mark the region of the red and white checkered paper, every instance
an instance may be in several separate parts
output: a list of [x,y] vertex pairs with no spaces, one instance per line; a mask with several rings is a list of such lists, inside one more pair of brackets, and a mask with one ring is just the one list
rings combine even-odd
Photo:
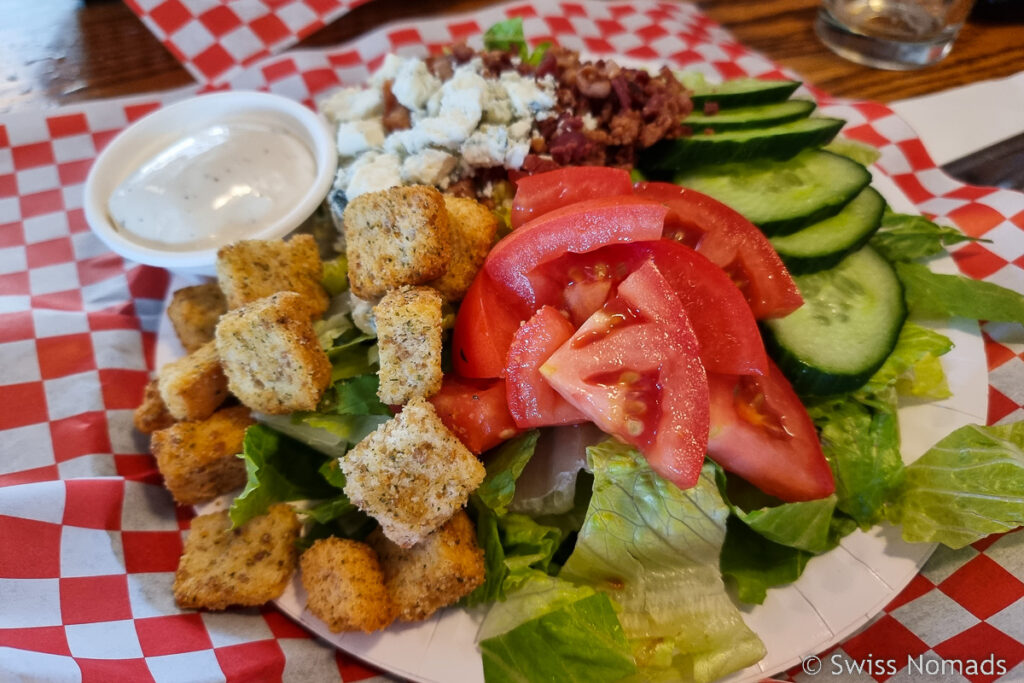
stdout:
[[201,83],[216,83],[228,80],[243,68],[262,58],[280,53],[302,39],[369,0],[124,0],[151,31],[192,74]]
[[[171,582],[190,512],[173,507],[141,435],[132,431],[131,415],[153,366],[155,333],[169,281],[167,272],[127,262],[107,250],[88,230],[82,212],[82,182],[97,151],[123,126],[154,108],[198,92],[184,91],[0,116],[0,680],[168,681],[361,680],[376,674],[316,640],[273,608],[219,614],[178,610],[171,596]],[[638,0],[633,2],[515,3],[453,18],[412,22],[375,31],[348,45],[268,59],[237,74],[225,87],[269,90],[308,102],[339,85],[360,82],[388,51],[423,52],[459,39],[475,39],[492,22],[513,15],[524,17],[527,35],[595,53],[657,60],[721,77],[786,75],[768,60],[744,48],[691,6]],[[866,629],[828,653],[852,661],[917,656],[978,660],[992,654],[1006,662],[1007,675],[964,677],[976,681],[1024,681],[1024,561],[1024,532],[984,539],[960,552],[940,549],[907,589]],[[923,213],[992,241],[961,246],[953,256],[964,273],[1024,291],[1024,195],[1013,191],[963,186],[937,170],[913,132],[883,104],[836,102],[817,92],[828,112],[850,120],[846,135],[876,145],[883,153],[879,163]],[[990,380],[989,423],[1024,420],[1024,330],[1016,325],[988,324],[983,327]],[[885,673],[849,680],[887,680]],[[910,680],[906,670],[890,680]]]

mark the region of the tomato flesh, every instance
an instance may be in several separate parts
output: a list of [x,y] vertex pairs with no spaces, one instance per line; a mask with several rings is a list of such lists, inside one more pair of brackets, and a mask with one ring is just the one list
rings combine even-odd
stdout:
[[625,170],[606,167],[566,167],[543,173],[521,177],[516,180],[516,191],[511,210],[510,222],[513,229],[549,212],[570,204],[589,199],[631,195],[633,191],[629,173]]
[[665,236],[694,248],[728,273],[740,288],[756,318],[761,319],[786,316],[800,306],[803,300],[791,276],[775,250],[760,230],[740,214],[724,204],[704,194],[669,183],[642,182],[635,185],[636,195],[663,202],[669,210],[665,226]]
[[482,269],[477,275],[462,301],[455,323],[452,339],[453,366],[459,376],[471,378],[496,378],[504,374],[508,349],[521,321],[527,317],[528,309],[520,304],[518,299],[509,296],[492,281]]
[[593,315],[540,368],[549,384],[602,430],[640,449],[656,472],[681,488],[693,487],[699,476],[705,453],[709,424],[708,388],[705,370],[696,352],[699,344],[671,287],[652,262],[647,261],[622,282],[615,297]]
[[526,322],[519,327],[509,347],[506,369],[506,390],[509,411],[518,427],[522,429],[545,426],[573,424],[584,422],[588,419],[577,409],[562,398],[541,376],[540,367],[552,353],[573,336],[575,329],[569,321],[552,306],[543,306]]
[[456,435],[469,450],[477,455],[518,434],[518,429],[507,407],[505,381],[500,379],[484,380],[468,379],[449,374],[445,376],[440,391],[429,399],[442,422]]
[[613,197],[580,202],[550,212],[520,227],[497,243],[485,260],[484,269],[496,284],[505,288],[531,309],[548,300],[553,292],[537,292],[529,275],[538,267],[567,253],[586,253],[607,245],[660,239],[668,209],[656,201],[632,197]]
[[829,496],[836,489],[832,472],[823,454],[815,428],[806,410],[789,383],[775,364],[769,361],[769,372],[763,376],[733,376],[708,373],[710,397],[710,434],[708,444],[708,455],[726,470],[742,477],[766,493],[787,502],[813,500]]

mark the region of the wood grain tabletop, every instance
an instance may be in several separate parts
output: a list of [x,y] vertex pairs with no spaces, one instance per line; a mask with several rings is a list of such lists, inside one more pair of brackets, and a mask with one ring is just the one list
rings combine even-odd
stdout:
[[[120,0],[0,0],[0,112],[31,106],[51,106],[93,99],[162,90],[192,84],[192,77]],[[731,30],[740,41],[800,74],[804,80],[838,96],[887,102],[985,79],[1006,76],[1024,69],[1024,24],[968,21],[951,53],[942,63],[922,70],[901,72],[883,71],[853,64],[829,52],[817,39],[812,28],[819,0],[704,0],[698,3],[705,13]],[[371,0],[307,38],[299,46],[324,46],[346,41],[390,21],[417,16],[431,16],[464,11],[491,4],[484,0]]]

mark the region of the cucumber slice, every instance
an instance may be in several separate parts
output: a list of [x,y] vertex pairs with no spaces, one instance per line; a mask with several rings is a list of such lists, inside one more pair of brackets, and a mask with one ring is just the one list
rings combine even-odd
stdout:
[[641,161],[643,166],[661,170],[676,170],[697,165],[725,163],[759,158],[788,159],[806,148],[825,144],[832,140],[846,122],[840,119],[820,117],[801,119],[770,127],[735,130],[710,134],[700,134],[659,142],[645,152]]
[[710,129],[716,132],[772,126],[804,118],[810,115],[817,105],[811,100],[793,99],[784,102],[727,109],[722,109],[714,114],[706,114],[696,111],[690,114],[683,122],[696,133],[702,133]]
[[770,240],[791,273],[796,274],[813,272],[835,266],[844,256],[862,247],[879,228],[885,208],[885,201],[879,193],[871,187],[866,187],[836,215],[818,222],[789,235],[775,237]]
[[691,100],[698,109],[707,101],[717,102],[720,107],[734,107],[785,101],[802,83],[798,81],[786,80],[768,80],[747,77],[730,80],[719,84],[693,83],[691,96]]
[[883,363],[894,347],[906,316],[902,286],[892,266],[870,247],[866,246],[849,255],[833,268],[794,278],[805,300],[805,304],[787,317],[766,321],[766,345],[798,393],[824,395],[849,391],[861,386]]
[[865,167],[845,157],[811,148],[786,161],[763,160],[708,166],[678,174],[673,182],[709,195],[735,209],[761,228],[769,236],[788,234],[835,214],[870,183],[871,175]]

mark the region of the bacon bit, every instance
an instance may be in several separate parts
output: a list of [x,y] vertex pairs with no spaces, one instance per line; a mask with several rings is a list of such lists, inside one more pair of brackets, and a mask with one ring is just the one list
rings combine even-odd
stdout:
[[389,133],[399,130],[405,130],[411,128],[411,120],[410,111],[400,103],[394,95],[392,89],[392,81],[386,81],[383,86],[383,111],[382,124],[386,132]]

